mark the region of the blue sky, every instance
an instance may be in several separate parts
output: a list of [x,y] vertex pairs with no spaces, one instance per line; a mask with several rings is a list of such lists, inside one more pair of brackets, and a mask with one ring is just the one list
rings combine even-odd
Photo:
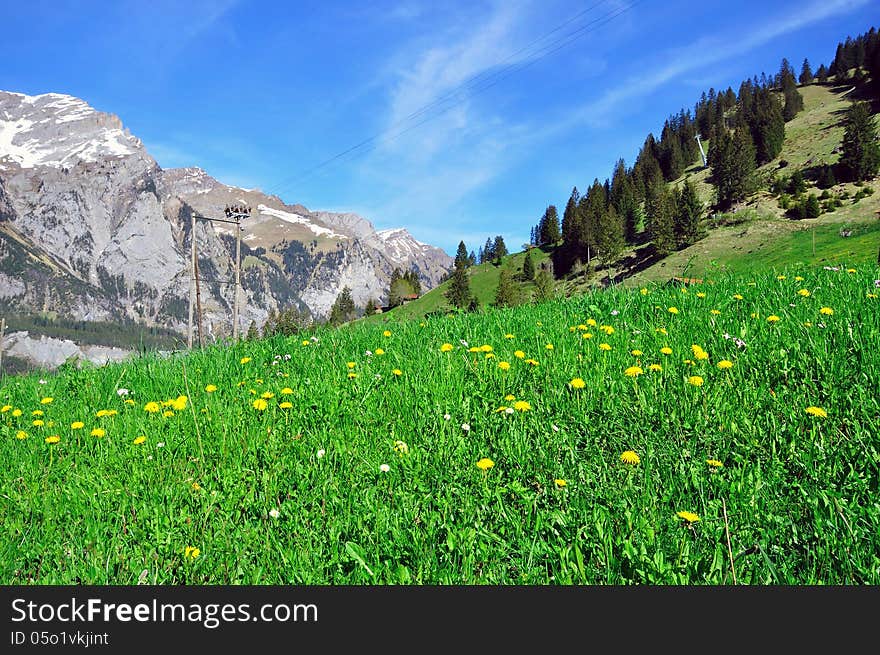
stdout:
[[[418,0],[348,2],[241,0],[172,0],[95,2],[87,0],[3,0],[4,61],[0,71],[0,89],[29,93],[61,92],[81,97],[97,109],[118,115],[163,167],[198,165],[224,183],[263,190],[315,210],[354,211],[370,219],[379,229],[404,226],[418,239],[454,252],[461,238],[474,251],[490,236],[502,234],[511,249],[518,249],[550,202],[562,208],[574,184],[582,190],[597,176],[603,181],[620,155],[630,165],[649,130],[658,135],[667,116],[695,103],[703,89],[737,87],[744,77],[777,71],[784,56],[799,70],[804,56],[815,66],[832,61],[837,41],[868,30],[879,14],[877,0],[672,1],[650,0],[519,0],[434,2]],[[377,134],[367,146],[314,171],[320,163]]]

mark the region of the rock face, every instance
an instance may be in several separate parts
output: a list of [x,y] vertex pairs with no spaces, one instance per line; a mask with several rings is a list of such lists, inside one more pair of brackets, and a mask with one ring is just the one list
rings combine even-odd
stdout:
[[[0,91],[0,307],[12,312],[51,312],[75,320],[133,321],[181,330],[187,325],[190,276],[191,215],[224,218],[224,206],[243,203],[252,207],[251,217],[243,222],[241,329],[254,321],[260,326],[270,311],[293,305],[310,310],[318,318],[326,316],[341,288],[348,285],[357,304],[384,299],[393,268],[416,270],[425,289],[435,287],[452,266],[452,259],[438,248],[416,241],[405,229],[377,231],[369,221],[353,213],[312,212],[300,205],[288,205],[276,196],[222,184],[198,168],[162,170],[137,138],[131,135],[116,116],[96,111],[81,99],[59,94],[32,96]],[[217,337],[230,334],[235,244],[233,225],[197,220],[195,235],[199,258],[201,302],[208,334]]]

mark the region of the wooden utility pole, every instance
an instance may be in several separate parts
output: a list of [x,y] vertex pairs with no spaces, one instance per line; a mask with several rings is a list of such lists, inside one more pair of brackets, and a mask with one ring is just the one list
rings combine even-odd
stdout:
[[5,335],[5,318],[0,320],[0,375],[2,375],[2,360],[3,346],[3,342]]
[[198,267],[198,260],[196,256],[194,259],[194,273],[196,297],[196,314],[198,331],[199,343],[200,347],[204,348],[205,343],[200,296],[200,289]]
[[192,212],[191,219],[191,279],[189,299],[188,337],[188,348],[192,350],[193,344],[193,325],[195,298],[195,274],[196,252],[195,230],[196,222],[196,215]]
[[239,333],[239,319],[240,275],[241,230],[240,223],[240,217],[237,217],[235,229],[236,231],[236,248],[235,271],[235,290],[233,310],[233,340],[237,342]]

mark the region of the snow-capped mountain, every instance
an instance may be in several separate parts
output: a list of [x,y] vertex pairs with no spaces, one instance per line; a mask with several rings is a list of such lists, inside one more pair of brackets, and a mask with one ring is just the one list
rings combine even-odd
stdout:
[[[243,329],[253,321],[260,326],[269,312],[294,304],[324,317],[343,286],[350,287],[356,303],[385,299],[393,268],[416,269],[425,288],[436,286],[453,262],[441,249],[417,242],[405,229],[377,231],[369,221],[353,213],[313,212],[257,190],[224,185],[199,168],[161,169],[138,138],[130,134],[117,116],[97,111],[79,98],[52,93],[35,96],[0,91],[0,305],[22,312],[50,311],[79,320],[133,320],[180,329],[185,325],[190,278],[189,261],[191,214],[221,218],[226,205],[247,204],[254,209],[243,225],[243,257],[248,258],[242,278],[247,304],[241,313]],[[203,277],[202,302],[209,330],[217,336],[229,334],[233,287],[225,283],[233,273],[234,237],[229,224],[198,221],[196,229],[200,268]]]

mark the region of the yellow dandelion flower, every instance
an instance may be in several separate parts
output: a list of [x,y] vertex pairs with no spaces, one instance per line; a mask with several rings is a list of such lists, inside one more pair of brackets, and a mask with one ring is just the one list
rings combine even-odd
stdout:
[[5,405],[0,408],[0,413],[5,413],[11,410],[13,406],[9,405]]
[[514,352],[514,356],[519,359],[523,359],[525,358],[525,354],[522,350],[518,350]]
[[583,331],[587,331],[588,329],[586,325],[584,324],[579,324],[576,329],[579,330]]
[[643,351],[642,351],[638,349],[635,349],[631,351],[631,354],[634,356],[639,357],[643,355]]
[[733,297],[734,299],[739,300],[743,300],[743,296],[740,294],[734,294]]
[[508,394],[504,396],[504,400],[507,401],[512,401],[516,399],[516,397],[512,394]]
[[171,406],[174,410],[178,411],[182,411],[186,408],[188,399],[187,396],[181,395],[171,402]]
[[801,276],[797,276],[793,279],[796,281],[802,281],[805,279]]
[[167,418],[173,416],[174,414],[175,413],[171,410],[166,410],[163,412],[163,416]]
[[675,315],[676,315],[680,312],[679,311],[676,307],[672,306],[673,307],[669,307],[667,311],[672,314]]
[[798,290],[798,294],[803,297],[808,297],[812,294],[811,293],[810,291],[804,288]]
[[375,355],[380,356],[384,355],[385,353],[384,349],[380,348],[377,348],[375,351]]
[[549,343],[545,345],[545,349],[548,350],[553,350],[554,348],[553,344],[551,343]]
[[281,395],[292,395],[294,392],[291,388],[287,387],[285,387],[280,391]]
[[301,345],[304,346],[308,346],[310,345],[310,341],[308,340],[302,340]]
[[240,360],[240,364],[245,364],[251,361],[251,358],[246,356],[247,357],[242,357]]
[[654,363],[649,365],[649,370],[653,372],[657,372],[662,371],[662,366],[658,364]]
[[710,314],[715,315],[720,315],[721,313],[720,311],[716,309],[712,309],[711,311],[710,309]]
[[36,427],[41,427],[44,425],[44,421],[41,419],[37,419],[32,421],[32,425]]
[[511,367],[510,363],[506,361],[500,361],[498,364],[498,368],[505,371],[509,370]]
[[353,369],[356,367],[356,363],[354,362],[347,362],[347,364],[346,364],[348,369]]
[[400,440],[396,440],[394,443],[394,450],[402,455],[409,454],[409,447],[404,441]]
[[640,462],[640,457],[636,452],[631,450],[627,450],[622,453],[620,458],[623,463],[630,465],[638,465]]
[[29,436],[28,435],[25,431],[19,429],[16,433],[16,439],[21,440],[25,439]]
[[593,336],[593,334],[589,332],[585,332],[582,334],[582,338],[585,339],[591,339]]
[[670,347],[666,346],[665,346],[660,349],[660,352],[664,355],[671,355],[673,351]]
[[71,423],[70,428],[74,430],[82,429],[84,427],[84,423],[80,421],[76,421]]
[[587,325],[591,327],[597,327],[598,324],[597,323],[594,319],[590,318],[591,319],[587,319],[586,324]]
[[529,365],[537,367],[539,364],[540,363],[536,360],[534,359],[528,359],[524,361]]
[[852,274],[857,272],[856,269],[850,268],[846,270],[846,272]]
[[501,406],[494,410],[497,413],[503,412],[507,410],[509,408],[506,406]]
[[448,352],[452,351],[455,347],[451,344],[449,343],[445,343],[441,345],[440,350],[442,352]]
[[505,334],[504,337],[506,339],[515,339],[515,335],[508,333],[509,334]]
[[567,486],[567,481],[564,479],[554,479],[554,481],[555,485],[559,488],[563,488]]
[[625,376],[630,377],[636,377],[643,374],[644,372],[642,368],[638,366],[633,366],[627,368],[624,372]]
[[875,299],[878,298],[878,294],[869,292],[866,292],[866,297],[871,299]]
[[392,334],[390,330],[385,330],[383,333],[384,338],[385,337],[389,337],[393,335]]
[[392,372],[393,375],[397,376],[401,376],[403,375],[403,371],[400,369],[393,369]]
[[689,511],[677,511],[677,516],[684,520],[689,524],[700,521],[699,515]]
[[608,351],[612,350],[612,346],[608,344],[603,342],[598,345],[599,349],[603,351]]
[[265,410],[268,406],[267,400],[260,398],[253,400],[252,404],[253,408],[259,411]]
[[134,405],[135,403],[135,401],[134,400],[129,398],[130,399],[127,399],[123,402],[127,405]]
[[683,287],[681,289],[681,293],[685,294],[689,293],[687,288]]
[[194,491],[198,491],[202,489],[201,485],[197,482],[193,482],[191,486],[191,487]]
[[662,327],[655,329],[656,332],[664,335],[668,335],[668,333],[666,329]]
[[89,435],[100,438],[105,436],[106,435],[106,431],[104,429],[100,428],[94,428]]
[[496,357],[494,353],[486,353],[485,355],[485,359],[493,359]]
[[784,275],[778,275],[777,278],[779,280],[785,280],[786,278],[786,276]]
[[200,549],[192,546],[186,546],[184,553],[185,558],[195,559],[199,557],[200,553]]
[[146,437],[142,435],[137,437],[133,440],[133,444],[136,445],[140,445],[146,442]]
[[486,353],[491,352],[493,351],[493,347],[490,345],[486,344],[479,346],[479,350]]
[[352,372],[351,372],[347,374],[348,379],[355,379],[357,376],[357,374]]
[[820,314],[824,315],[829,316],[833,315],[834,312],[832,308],[828,307],[822,307],[820,310]]
[[261,398],[268,399],[270,399],[274,397],[274,393],[267,391],[262,394],[261,393]]
[[721,461],[714,459],[707,459],[706,461],[707,465],[708,465],[713,468],[719,468],[723,467],[723,463]]
[[513,406],[515,410],[520,411],[528,411],[532,409],[532,407],[529,402],[521,400],[514,402]]
[[571,387],[575,389],[583,389],[586,385],[585,381],[580,378],[573,378],[570,382]]
[[702,292],[698,292],[694,295],[696,295],[696,297],[701,298],[701,299],[706,297],[706,293]]
[[144,411],[151,413],[156,413],[160,411],[160,406],[158,402],[154,401],[149,401],[151,402],[146,403],[144,407]]
[[53,402],[54,398],[52,397],[45,397],[40,400],[41,404],[45,405],[50,404]]
[[726,359],[722,360],[717,363],[717,367],[722,370],[724,370],[729,369],[733,367],[733,363],[730,361]]
[[823,408],[815,406],[808,406],[805,411],[810,415],[822,418],[827,418],[827,412]]
[[45,413],[41,410],[35,410],[33,411],[32,412],[32,416],[43,416],[44,414]]
[[781,320],[779,316],[775,315],[771,315],[766,318],[767,322],[769,322],[773,323],[778,322]]
[[613,334],[615,330],[612,326],[608,325],[602,325],[599,329],[607,335],[609,335]]
[[284,409],[290,409],[294,406],[293,405],[290,401],[284,401],[279,404],[279,408]]
[[56,444],[60,442],[60,437],[57,435],[53,435],[51,436],[47,436],[44,441],[48,444]]
[[648,294],[648,289],[643,287],[643,288],[640,289],[640,293],[644,296]]
[[704,382],[703,378],[700,376],[690,376],[688,379],[688,384],[695,386],[702,386]]
[[477,467],[484,471],[491,469],[494,465],[494,463],[491,459],[484,457],[479,460],[476,464]]
[[692,353],[693,351],[694,357],[698,360],[706,360],[709,356],[707,352],[700,346],[694,343],[691,347]]
[[20,417],[22,414],[23,413],[21,409],[15,408],[17,409],[13,409],[12,414],[13,417]]

